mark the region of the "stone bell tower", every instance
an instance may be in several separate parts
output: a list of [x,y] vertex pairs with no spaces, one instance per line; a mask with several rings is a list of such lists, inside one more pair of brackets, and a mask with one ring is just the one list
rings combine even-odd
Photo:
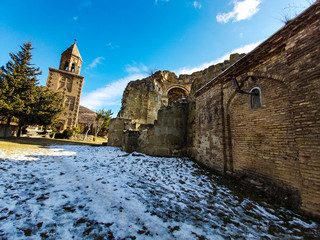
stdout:
[[80,72],[82,63],[82,59],[76,44],[76,39],[75,42],[66,50],[61,54],[61,58],[60,62],[59,69],[49,68],[49,72],[46,85],[48,88],[57,92],[60,92],[63,98],[63,106],[65,107],[63,111],[58,118],[58,120],[61,124],[60,130],[77,127],[78,118],[81,94],[84,80],[84,76],[80,76]]

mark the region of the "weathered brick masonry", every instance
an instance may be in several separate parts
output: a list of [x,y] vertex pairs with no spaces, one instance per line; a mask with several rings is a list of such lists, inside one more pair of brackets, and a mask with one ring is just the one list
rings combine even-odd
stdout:
[[[311,215],[320,217],[320,2],[318,1],[296,18],[288,23],[280,30],[255,49],[212,80],[196,92],[196,102],[195,133],[191,155],[198,161],[209,167],[224,173],[234,173],[234,175],[245,175],[257,178],[264,182],[271,182],[291,193],[292,204],[300,205],[302,210]],[[254,96],[237,92],[232,80],[234,75],[237,80],[241,90],[249,92],[255,88],[260,91],[261,107],[251,107]]]

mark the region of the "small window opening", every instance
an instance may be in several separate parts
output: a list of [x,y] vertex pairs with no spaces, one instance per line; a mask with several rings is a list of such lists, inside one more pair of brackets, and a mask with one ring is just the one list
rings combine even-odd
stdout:
[[254,88],[249,92],[252,93],[248,96],[250,96],[250,108],[253,109],[261,108],[262,107],[261,98],[261,92],[260,88]]
[[63,69],[66,70],[68,70],[68,65],[70,64],[66,61]]
[[71,68],[71,72],[74,72],[75,70],[75,64],[73,63]]

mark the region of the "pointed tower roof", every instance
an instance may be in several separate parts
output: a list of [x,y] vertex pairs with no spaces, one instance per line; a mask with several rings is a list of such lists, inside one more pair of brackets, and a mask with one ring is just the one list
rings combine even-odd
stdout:
[[66,50],[61,54],[64,55],[73,55],[79,57],[81,60],[82,62],[82,59],[79,51],[77,47],[76,42],[78,40],[75,40],[74,44],[73,44]]

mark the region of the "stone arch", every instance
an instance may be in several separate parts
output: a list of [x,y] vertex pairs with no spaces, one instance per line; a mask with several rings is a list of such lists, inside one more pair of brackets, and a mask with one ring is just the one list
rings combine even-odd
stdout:
[[253,93],[253,95],[249,95],[250,103],[250,108],[253,109],[261,108],[262,106],[262,98],[261,89],[259,87],[255,87],[250,90],[250,93]]
[[168,100],[168,105],[172,105],[171,104],[179,99],[187,97],[189,95],[189,91],[184,87],[180,86],[171,86],[166,92],[166,96]]
[[166,91],[166,96],[168,96],[169,91],[175,88],[179,88],[183,90],[188,94],[186,95],[189,95],[189,91],[186,87],[179,85],[173,85],[169,87],[168,87]]
[[72,63],[71,68],[71,72],[75,72],[75,63]]
[[68,70],[69,66],[69,62],[67,61],[65,61],[63,68],[63,70]]

